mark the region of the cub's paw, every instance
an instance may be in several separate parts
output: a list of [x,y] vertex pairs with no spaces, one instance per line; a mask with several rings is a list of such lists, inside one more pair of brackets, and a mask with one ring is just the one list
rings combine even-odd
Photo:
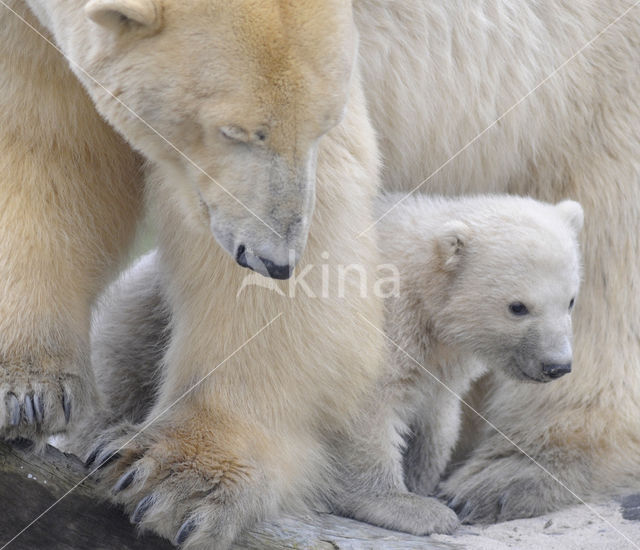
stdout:
[[98,479],[110,499],[123,505],[132,522],[142,530],[151,530],[184,548],[202,548],[224,550],[230,547],[240,531],[261,515],[260,506],[261,495],[253,477],[257,470],[216,445],[210,431],[193,431],[187,428],[150,427],[140,432],[141,426],[125,424],[110,428],[101,435],[96,446],[88,455],[86,465]]
[[45,364],[10,362],[0,364],[0,435],[6,439],[21,438],[30,439],[40,444],[45,442],[49,436],[67,431],[69,424],[82,417],[85,413],[87,403],[95,399],[95,386],[89,377],[78,374],[79,368],[70,372],[63,369],[50,360]]
[[353,513],[348,513],[356,519],[382,527],[415,535],[450,534],[457,529],[460,523],[456,515],[452,510],[436,499],[417,495],[410,493],[394,493],[365,498],[355,504]]
[[449,479],[442,484],[440,494],[457,513],[463,523],[476,523],[487,524],[521,518],[534,517],[554,511],[562,507],[578,502],[568,489],[575,489],[567,484],[567,488],[523,455],[506,458],[497,458],[493,460],[472,460],[453,474]]

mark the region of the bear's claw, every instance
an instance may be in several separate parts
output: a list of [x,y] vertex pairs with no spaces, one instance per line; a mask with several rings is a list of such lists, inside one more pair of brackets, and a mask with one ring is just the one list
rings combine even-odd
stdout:
[[[217,461],[202,461],[198,455],[194,457],[191,445],[179,446],[180,440],[191,441],[190,435],[167,430],[166,426],[155,426],[142,430],[137,426],[125,422],[105,429],[94,442],[86,463],[95,474],[100,468],[98,481],[105,494],[113,501],[123,505],[132,522],[142,530],[151,530],[180,546],[188,548],[209,548],[211,540],[216,540],[216,547],[225,550],[230,547],[240,530],[263,506],[264,486],[249,491],[247,471],[238,469],[238,474],[217,468]],[[249,513],[234,520],[229,515],[230,506]]]
[[71,399],[66,389],[63,392],[63,397],[62,401],[65,420],[66,424],[68,424],[70,420],[71,414]]
[[24,406],[23,404],[25,416],[27,423],[34,424],[35,419],[35,415],[33,403],[31,395],[27,394],[24,399]]
[[178,531],[175,540],[175,544],[179,546],[182,545],[198,526],[196,518],[191,517],[184,522]]
[[149,495],[144,498],[140,500],[131,516],[131,522],[134,524],[139,524],[143,519],[146,514],[155,502],[155,498],[154,495]]
[[20,408],[20,404],[15,394],[9,393],[7,396],[7,406],[9,413],[9,425],[13,427],[19,425],[20,421],[21,413]]
[[85,461],[84,466],[85,464],[85,468],[89,468],[91,467],[102,450],[103,449],[103,445],[99,445],[90,453]]
[[31,440],[39,444],[45,443],[49,436],[67,431],[72,420],[72,415],[79,418],[87,403],[92,400],[95,387],[91,380],[78,375],[64,372],[38,371],[34,364],[29,368],[7,364],[0,364],[0,437],[11,439],[21,438]]
[[132,483],[136,475],[136,470],[134,469],[127,472],[121,476],[112,489],[112,493],[115,495],[120,492],[128,488]]

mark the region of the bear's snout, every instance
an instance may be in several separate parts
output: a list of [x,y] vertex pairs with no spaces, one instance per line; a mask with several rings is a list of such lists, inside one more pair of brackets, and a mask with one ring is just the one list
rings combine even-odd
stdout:
[[544,363],[542,366],[542,370],[543,374],[550,378],[554,379],[559,378],[571,372],[571,362],[562,364],[552,363]]

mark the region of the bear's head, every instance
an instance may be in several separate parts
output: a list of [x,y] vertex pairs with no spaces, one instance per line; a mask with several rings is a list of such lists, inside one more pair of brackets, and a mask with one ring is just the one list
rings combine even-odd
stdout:
[[189,204],[199,204],[209,215],[208,225],[219,244],[242,265],[274,278],[287,278],[303,252],[314,207],[316,158],[320,138],[343,118],[358,41],[349,0],[89,0],[84,9],[85,18],[66,34],[73,43],[65,48],[91,77],[76,69],[101,113],[137,149],[164,169],[180,192],[190,195]]
[[464,347],[482,359],[492,371],[498,369],[517,379],[545,382],[558,378],[571,371],[572,355],[572,312],[577,299],[581,276],[578,236],[583,223],[583,210],[577,202],[567,201],[552,205],[521,198],[510,198],[498,202],[501,208],[488,214],[448,223],[437,239],[440,266],[449,287],[441,311],[437,315],[437,328],[444,338]]

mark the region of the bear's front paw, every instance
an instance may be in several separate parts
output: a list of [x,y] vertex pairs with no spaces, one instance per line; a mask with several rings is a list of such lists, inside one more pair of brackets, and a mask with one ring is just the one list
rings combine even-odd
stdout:
[[[259,516],[261,497],[255,483],[254,468],[216,445],[213,434],[204,430],[191,430],[187,428],[161,428],[154,426],[145,429],[140,426],[124,424],[107,429],[101,436],[95,448],[89,453],[86,463],[98,475],[100,483],[113,501],[123,504],[132,522],[144,530],[149,529],[185,548],[212,548],[224,550],[230,547],[242,529]],[[267,491],[263,484],[265,496]]]
[[91,400],[93,385],[91,380],[79,374],[80,370],[71,362],[51,358],[45,361],[24,363],[19,361],[8,361],[0,364],[0,432],[4,438],[9,439],[21,437],[40,443],[44,443],[49,436],[66,431],[70,423],[84,414],[85,404]]
[[551,512],[577,501],[570,491],[557,480],[523,455],[514,456],[506,458],[472,460],[453,474],[442,484],[440,494],[458,514],[461,521],[468,524],[476,523],[485,524],[538,516]]

